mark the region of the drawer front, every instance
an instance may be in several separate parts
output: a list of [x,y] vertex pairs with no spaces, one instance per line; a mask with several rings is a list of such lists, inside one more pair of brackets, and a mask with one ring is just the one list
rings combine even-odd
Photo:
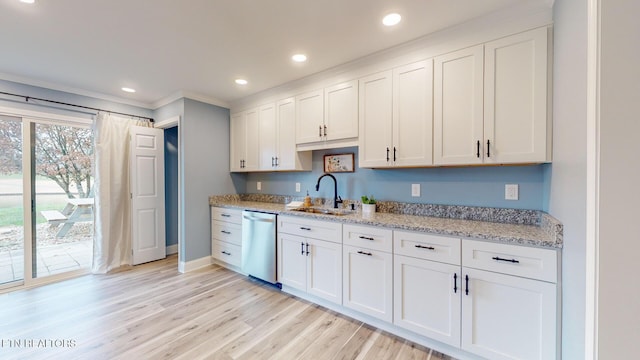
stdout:
[[301,236],[311,238],[329,241],[337,243],[342,243],[342,224],[340,223],[315,220],[300,217],[284,216],[278,216],[278,232]]
[[212,240],[212,255],[214,258],[234,266],[239,267],[241,266],[241,247],[237,245],[224,242],[216,240]]
[[471,240],[462,240],[462,266],[540,280],[555,283],[557,282],[557,251],[550,249],[535,248],[513,245],[501,244]]
[[390,253],[392,252],[393,234],[392,230],[383,228],[346,224],[343,227],[343,243],[346,245],[382,251]]
[[455,265],[461,265],[461,260],[460,252],[461,250],[461,239],[457,238],[440,236],[436,235],[414,232],[400,231],[394,230],[393,234],[394,254],[403,255],[416,258],[430,260]]
[[239,246],[242,245],[242,227],[240,224],[221,222],[222,221],[212,220],[212,239],[223,241],[234,244]]
[[238,224],[242,224],[242,210],[236,209],[232,209],[215,207],[211,207],[211,216],[212,220],[216,220]]

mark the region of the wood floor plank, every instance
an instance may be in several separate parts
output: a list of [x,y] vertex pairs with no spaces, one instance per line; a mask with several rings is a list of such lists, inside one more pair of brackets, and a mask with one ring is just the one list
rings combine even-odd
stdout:
[[300,299],[216,265],[183,274],[177,272],[177,260],[175,256],[163,260],[128,268],[108,275],[90,275],[40,287],[0,295],[0,338],[4,341],[61,339],[74,341],[74,347],[1,346],[0,359],[186,359],[246,359],[406,359],[451,360],[447,356],[379,330],[345,316]]

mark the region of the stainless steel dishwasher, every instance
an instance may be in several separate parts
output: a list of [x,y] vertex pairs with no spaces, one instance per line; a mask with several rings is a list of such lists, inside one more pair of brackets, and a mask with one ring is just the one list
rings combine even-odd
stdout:
[[276,214],[263,213],[243,210],[242,227],[242,256],[241,267],[243,272],[249,275],[273,284],[277,283],[276,258]]

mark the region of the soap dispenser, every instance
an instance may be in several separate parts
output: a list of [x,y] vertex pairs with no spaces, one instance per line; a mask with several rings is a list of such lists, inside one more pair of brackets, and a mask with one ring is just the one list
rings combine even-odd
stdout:
[[308,189],[307,192],[306,196],[304,200],[303,206],[306,207],[310,207],[312,206],[311,197],[309,196]]

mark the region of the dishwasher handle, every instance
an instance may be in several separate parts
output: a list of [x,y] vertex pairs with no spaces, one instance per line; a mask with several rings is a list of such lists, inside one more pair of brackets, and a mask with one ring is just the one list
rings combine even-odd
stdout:
[[248,220],[253,221],[264,222],[271,223],[275,222],[275,220],[271,218],[252,217],[251,217],[244,215],[243,214],[243,218]]

